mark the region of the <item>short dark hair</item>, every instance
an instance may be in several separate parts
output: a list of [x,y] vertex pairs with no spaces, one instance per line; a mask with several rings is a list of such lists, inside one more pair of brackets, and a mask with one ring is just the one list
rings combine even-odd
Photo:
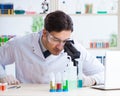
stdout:
[[65,30],[71,30],[72,33],[73,29],[73,23],[71,17],[62,11],[58,10],[53,12],[52,12],[48,14],[44,20],[44,28],[48,31],[50,32],[53,31],[59,32]]

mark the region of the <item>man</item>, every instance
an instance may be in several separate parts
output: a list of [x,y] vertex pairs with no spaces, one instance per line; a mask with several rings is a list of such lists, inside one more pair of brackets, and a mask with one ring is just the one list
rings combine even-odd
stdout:
[[[23,37],[19,38],[15,38],[7,42],[4,46],[0,47],[0,82],[6,82],[9,84],[29,83],[48,83],[49,81],[49,73],[54,72],[63,72],[67,66],[68,60],[66,52],[64,52],[64,46],[66,42],[70,39],[71,34],[73,30],[73,23],[71,19],[68,15],[61,11],[54,11],[56,12],[52,12],[47,15],[44,21],[44,28],[41,32],[37,33],[33,33]],[[82,69],[83,73],[83,86],[89,86],[97,84],[103,84],[104,79],[103,76],[104,72],[104,68],[102,64],[94,57],[89,54],[86,49],[81,46],[80,44],[75,42],[74,46],[79,50],[81,54],[79,60],[78,58],[78,62],[82,61],[83,67]],[[3,66],[14,63],[15,61],[16,74],[16,78],[13,77],[6,74],[4,69]],[[44,53],[47,49],[47,55],[49,56],[44,55]]]

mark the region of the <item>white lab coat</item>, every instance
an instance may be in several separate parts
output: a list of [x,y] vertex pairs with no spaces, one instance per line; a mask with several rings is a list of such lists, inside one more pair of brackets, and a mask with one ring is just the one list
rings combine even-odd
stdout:
[[[16,72],[16,78],[21,81],[19,82],[28,83],[48,83],[49,81],[49,74],[52,72],[63,72],[65,69],[69,61],[67,58],[67,54],[62,51],[58,56],[52,55],[48,56],[50,57],[44,58],[44,57],[38,42],[42,35],[42,32],[38,33],[34,33],[29,35],[27,35],[22,38],[14,38],[14,39],[7,42],[4,46],[0,47],[0,77],[4,77],[6,75],[4,69],[2,68],[2,64],[3,65],[11,64],[15,62]],[[76,48],[81,52],[80,59],[78,59],[78,60],[80,64],[82,60],[83,67],[82,69],[84,74],[87,75],[92,76],[97,82],[97,84],[99,84],[103,83],[104,80],[103,75],[104,68],[102,64],[94,57],[93,57],[88,53],[86,49],[81,46],[80,44],[76,43],[75,44]]]

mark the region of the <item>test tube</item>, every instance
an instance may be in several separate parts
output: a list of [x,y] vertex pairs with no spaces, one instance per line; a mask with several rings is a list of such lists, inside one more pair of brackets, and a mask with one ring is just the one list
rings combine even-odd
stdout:
[[2,35],[1,40],[1,46],[5,45],[4,44],[4,37]]
[[0,83],[0,89],[2,92],[2,83]]
[[68,84],[67,73],[65,71],[62,75],[62,77],[63,83],[62,81],[63,85],[62,83],[63,87],[63,91],[66,92],[68,91]]
[[62,82],[61,73],[59,71],[56,75],[56,92],[62,92]]
[[55,92],[56,91],[55,84],[55,76],[53,72],[50,74],[50,92]]
[[4,37],[4,42],[5,44],[8,40],[8,36],[6,34]]
[[7,88],[7,83],[0,83],[0,89],[1,91],[5,91]]
[[83,83],[82,78],[82,68],[83,60],[80,60],[79,64],[78,65],[78,69],[77,82],[77,86],[78,88],[82,88],[83,85],[81,84]]
[[2,39],[0,35],[0,46],[2,46]]

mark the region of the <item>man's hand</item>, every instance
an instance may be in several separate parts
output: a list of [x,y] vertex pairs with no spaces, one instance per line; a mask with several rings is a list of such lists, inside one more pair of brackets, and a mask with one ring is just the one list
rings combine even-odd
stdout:
[[1,78],[0,79],[0,83],[8,83],[8,85],[16,85],[21,83],[15,78],[13,77],[15,76],[9,75],[5,76],[7,77]]
[[88,87],[96,84],[96,83],[95,79],[89,76],[87,76],[83,75],[83,85],[84,87]]

